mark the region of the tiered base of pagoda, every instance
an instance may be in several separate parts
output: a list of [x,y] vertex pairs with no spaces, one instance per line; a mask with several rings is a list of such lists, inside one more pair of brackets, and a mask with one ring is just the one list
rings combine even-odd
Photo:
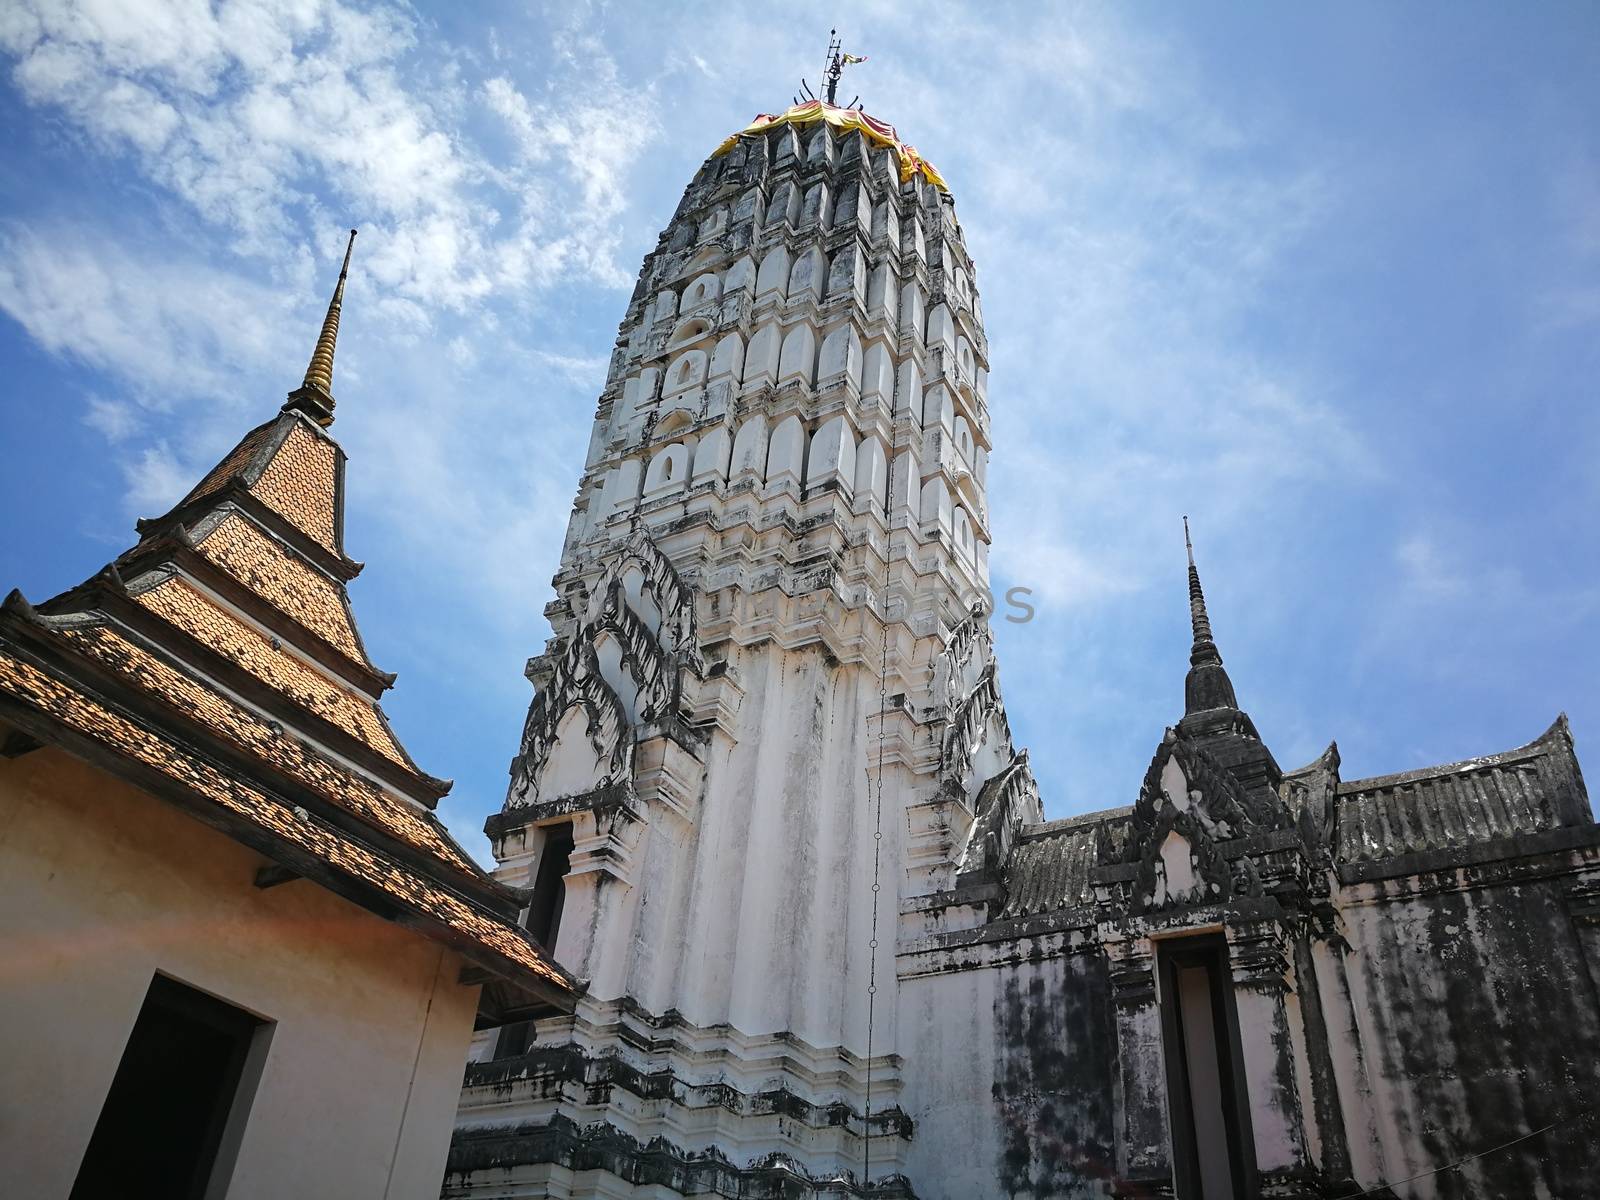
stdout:
[[910,1199],[914,1194],[903,1173],[912,1125],[899,1106],[899,1061],[893,1055],[874,1058],[868,1121],[867,1062],[841,1047],[816,1048],[789,1034],[746,1035],[727,1025],[696,1027],[674,1013],[651,1015],[627,1001],[582,1001],[575,1015],[540,1021],[527,1053],[469,1065],[442,1195],[449,1198],[721,1196],[745,1200],[862,1197]]

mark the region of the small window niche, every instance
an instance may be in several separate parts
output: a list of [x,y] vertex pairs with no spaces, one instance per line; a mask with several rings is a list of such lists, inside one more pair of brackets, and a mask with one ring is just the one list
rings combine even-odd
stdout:
[[[533,937],[548,953],[553,955],[559,932],[565,897],[565,878],[569,871],[574,844],[573,827],[571,821],[542,826],[543,842],[534,884],[530,891],[524,926]],[[494,1054],[495,1058],[517,1057],[527,1052],[533,1028],[531,1021],[518,1021],[501,1027]]]
[[1251,1194],[1254,1165],[1241,1050],[1231,984],[1228,946],[1222,934],[1201,934],[1159,942],[1160,1000],[1177,1200],[1231,1200]]
[[570,869],[570,860],[574,845],[573,826],[569,821],[544,827],[545,836],[538,869],[530,897],[526,928],[547,952],[553,954],[559,930],[565,894],[565,877]]
[[71,1195],[74,1200],[96,1200],[108,1196],[159,1196],[173,1200],[203,1200],[225,1194],[264,1062],[273,1023],[159,973],[154,977],[134,1025],[81,1164]]

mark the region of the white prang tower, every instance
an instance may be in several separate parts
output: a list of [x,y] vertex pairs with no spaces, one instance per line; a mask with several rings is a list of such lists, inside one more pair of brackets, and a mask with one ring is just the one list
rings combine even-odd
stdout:
[[815,100],[753,123],[705,161],[643,268],[617,337],[548,614],[556,635],[527,669],[536,687],[504,808],[487,823],[502,880],[528,889],[528,926],[587,987],[575,1014],[481,1034],[462,1101],[446,1196],[911,1195],[912,1124],[900,1107],[905,1047],[897,1044],[896,930],[917,935],[917,897],[949,887],[958,871],[1000,851],[1011,827],[1041,818],[1025,755],[1013,751],[996,684],[987,623],[987,350],[970,259],[944,181],[886,123]]

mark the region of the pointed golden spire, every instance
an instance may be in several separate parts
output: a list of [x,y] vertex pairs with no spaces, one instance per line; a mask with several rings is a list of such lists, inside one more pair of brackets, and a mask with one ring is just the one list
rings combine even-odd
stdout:
[[290,393],[284,409],[302,412],[324,427],[333,424],[335,403],[331,390],[335,350],[345,284],[357,231],[352,229],[337,284],[328,308],[314,351],[307,368],[301,387]]

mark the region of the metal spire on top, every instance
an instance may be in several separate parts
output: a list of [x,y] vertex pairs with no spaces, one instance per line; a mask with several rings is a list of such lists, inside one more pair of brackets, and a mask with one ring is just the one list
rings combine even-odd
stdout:
[[290,393],[284,407],[285,411],[300,411],[324,427],[332,424],[335,403],[331,390],[335,351],[343,297],[356,231],[352,229],[338,280],[301,387]]
[[[836,29],[830,29],[830,40],[823,74],[825,102],[831,106],[837,106],[837,89],[844,67],[849,64],[867,62],[866,56],[855,56],[842,51],[842,41],[838,38]],[[793,97],[796,104],[812,101],[818,99],[806,80],[802,77],[802,90]],[[845,107],[854,108],[859,107],[859,94]]]

